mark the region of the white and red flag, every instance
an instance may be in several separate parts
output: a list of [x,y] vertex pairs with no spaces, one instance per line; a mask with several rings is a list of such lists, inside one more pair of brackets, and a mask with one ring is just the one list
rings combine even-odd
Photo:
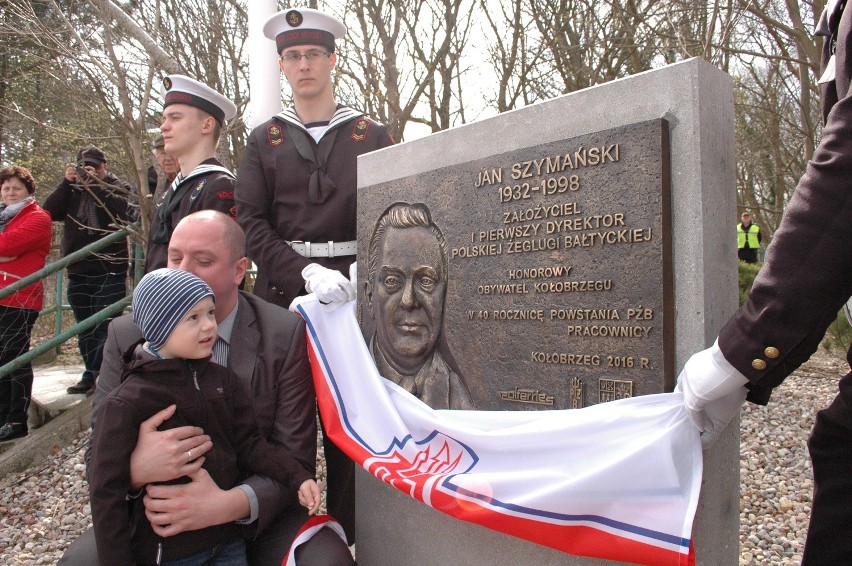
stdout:
[[311,296],[296,300],[291,307],[306,320],[311,362],[320,412],[327,434],[350,458],[380,479],[416,499],[454,517],[572,554],[647,565],[694,565],[690,536],[701,484],[702,456],[699,435],[684,408],[680,393],[641,396],[573,410],[531,411],[460,411],[434,410],[378,373],[354,316],[355,301],[329,313]]

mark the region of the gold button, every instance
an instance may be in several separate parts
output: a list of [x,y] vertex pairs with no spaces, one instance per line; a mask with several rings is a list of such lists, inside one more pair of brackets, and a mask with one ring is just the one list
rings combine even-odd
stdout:
[[752,367],[757,370],[762,370],[766,369],[767,365],[765,361],[760,359],[754,359],[752,362]]
[[780,353],[780,352],[777,348],[773,347],[767,347],[764,351],[765,356],[770,359],[775,359],[779,357]]

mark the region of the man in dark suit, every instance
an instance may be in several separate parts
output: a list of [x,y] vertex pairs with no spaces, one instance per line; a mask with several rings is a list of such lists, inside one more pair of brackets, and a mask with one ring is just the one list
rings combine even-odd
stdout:
[[[294,314],[237,290],[246,270],[243,232],[235,222],[221,212],[206,210],[185,217],[174,230],[168,251],[168,267],[188,270],[206,281],[214,289],[219,336],[213,350],[217,359],[236,373],[252,398],[259,429],[269,440],[283,445],[310,470],[315,470],[316,442],[315,400],[307,356],[304,322]],[[293,495],[267,477],[251,476],[235,488],[221,491],[201,467],[203,456],[213,445],[198,427],[183,427],[161,432],[156,428],[174,412],[166,408],[143,424],[131,460],[131,481],[136,491],[129,496],[143,496],[148,517],[158,534],[166,536],[232,521],[244,523],[251,565],[280,564],[295,536],[307,517]],[[95,397],[92,426],[98,427],[99,404],[121,380],[120,355],[142,336],[128,315],[111,323]],[[354,563],[344,542],[328,529],[323,530],[297,549],[298,564],[333,565]],[[69,549],[60,564],[94,564],[94,537],[90,529]],[[184,476],[191,478],[191,483],[176,485],[150,485]]]
[[[825,120],[822,138],[790,202],[746,304],[724,326],[714,346],[689,358],[678,380],[686,406],[702,434],[702,444],[711,445],[738,411],[744,399],[766,405],[773,388],[809,358],[819,345],[826,330],[852,293],[852,110],[852,96],[849,91],[852,74],[852,11],[835,1],[828,2],[816,31],[825,37],[822,63],[823,109]],[[818,413],[809,446],[814,472],[815,485],[810,524],[802,564],[852,564],[852,540],[843,534],[852,530],[852,371],[840,380],[838,395],[829,407]],[[846,356],[852,366],[852,348]]]

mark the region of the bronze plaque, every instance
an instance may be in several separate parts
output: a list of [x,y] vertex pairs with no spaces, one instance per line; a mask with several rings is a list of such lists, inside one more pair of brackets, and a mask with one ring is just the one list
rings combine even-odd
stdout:
[[358,310],[360,323],[383,374],[437,408],[474,408],[491,410],[575,408],[624,397],[670,391],[673,386],[673,326],[668,123],[662,118],[518,150],[360,189],[358,196]]

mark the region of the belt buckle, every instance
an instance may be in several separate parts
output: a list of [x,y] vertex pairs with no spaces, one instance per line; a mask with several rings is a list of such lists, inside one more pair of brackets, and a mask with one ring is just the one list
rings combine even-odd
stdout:
[[[300,240],[295,240],[293,241],[289,241],[288,243],[292,249],[298,253],[299,253],[297,247],[299,245],[304,245],[305,242]],[[302,254],[300,253],[300,255],[304,255]]]

